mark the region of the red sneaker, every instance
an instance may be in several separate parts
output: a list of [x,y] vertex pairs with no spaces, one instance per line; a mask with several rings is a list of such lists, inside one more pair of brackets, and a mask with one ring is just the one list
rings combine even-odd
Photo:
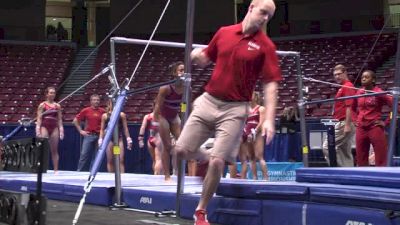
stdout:
[[207,219],[207,214],[205,210],[196,210],[194,216],[193,214],[194,221],[194,225],[210,225],[210,224]]

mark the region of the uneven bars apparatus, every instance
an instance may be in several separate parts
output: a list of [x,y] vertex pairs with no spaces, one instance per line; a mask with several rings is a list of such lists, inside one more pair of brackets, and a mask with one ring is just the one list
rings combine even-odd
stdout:
[[[130,38],[120,37],[112,37],[111,40],[112,40],[116,43],[127,44],[133,44],[146,45],[148,41],[147,40]],[[150,45],[165,47],[183,48],[187,47],[185,43],[178,42],[162,41],[158,41],[154,40],[150,42]],[[299,55],[300,57],[300,52],[292,51],[279,51],[279,50],[275,53],[281,56],[295,56]],[[207,47],[207,45],[197,44],[192,44],[193,48],[203,48]]]
[[[166,47],[183,48],[191,50],[192,47],[196,48],[204,48],[208,45],[192,44],[191,48],[190,44],[181,43],[177,42],[159,41],[153,40],[155,41],[150,41],[150,45]],[[190,54],[190,50],[189,53],[186,49],[185,54],[185,93],[190,92],[191,73]],[[119,37],[111,37],[111,43],[132,44],[146,45],[149,42],[146,40],[129,38]],[[297,72],[299,77],[301,76],[300,57],[300,53],[293,51],[276,51],[277,54],[281,56],[293,56],[296,58],[297,68]],[[185,168],[180,168],[178,175],[177,202],[180,198],[180,195],[184,193],[184,185],[183,172],[180,170]],[[190,98],[186,100],[188,94],[185,94],[183,102],[186,104],[185,116],[184,121],[186,121],[190,111]],[[304,165],[308,165],[308,151],[306,152],[303,151],[303,161]],[[302,137],[302,146],[308,146],[306,136]],[[305,130],[305,119],[301,123],[302,134]],[[300,108],[300,114],[304,114],[304,106]],[[177,203],[177,209],[179,213],[179,203]],[[111,45],[113,48],[114,44]]]

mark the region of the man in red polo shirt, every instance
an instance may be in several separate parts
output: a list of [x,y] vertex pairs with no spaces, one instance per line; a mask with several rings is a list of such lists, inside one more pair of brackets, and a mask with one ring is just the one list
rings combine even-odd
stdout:
[[[92,94],[90,98],[90,102],[91,106],[83,109],[77,114],[73,121],[73,123],[78,131],[83,137],[82,147],[79,161],[77,171],[89,171],[89,164],[88,166],[89,159],[94,159],[94,153],[98,147],[98,141],[102,116],[105,111],[103,108],[99,107],[100,101],[100,96],[96,94]],[[86,128],[82,129],[80,122],[85,122],[85,127]]]
[[[253,0],[249,7],[246,17],[241,23],[220,28],[205,49],[194,49],[191,54],[192,61],[200,66],[205,67],[212,62],[216,63],[212,76],[205,88],[205,92],[193,103],[193,110],[176,143],[174,151],[180,157],[188,159],[209,160],[208,170],[204,180],[201,198],[194,215],[196,225],[208,225],[205,208],[215,192],[220,180],[226,162],[235,163],[238,152],[242,132],[247,116],[252,94],[255,88],[256,81],[260,79],[264,82],[264,89],[266,109],[265,118],[263,125],[262,134],[266,136],[266,143],[270,143],[275,133],[275,112],[278,82],[282,78],[276,53],[276,48],[272,41],[263,33],[262,29],[273,15],[275,10],[275,6],[273,0]],[[213,148],[206,152],[199,148],[210,136],[215,130],[215,139]]]
[[[355,128],[352,121],[352,109],[353,99],[350,99],[342,101],[335,101],[334,106],[333,118],[339,121],[335,126],[335,143],[337,163],[338,167],[354,167],[354,161],[352,153],[352,144],[354,137],[355,132]],[[335,97],[336,98],[355,95],[354,85],[349,81],[346,67],[340,64],[334,67],[333,72],[334,77],[337,83],[343,85],[338,91]],[[328,158],[328,143],[327,138],[323,144],[323,152],[327,160]]]

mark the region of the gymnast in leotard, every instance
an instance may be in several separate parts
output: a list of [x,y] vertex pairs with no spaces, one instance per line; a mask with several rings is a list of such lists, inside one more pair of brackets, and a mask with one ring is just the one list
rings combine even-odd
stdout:
[[64,130],[63,126],[61,108],[60,104],[55,102],[56,90],[54,87],[47,87],[45,93],[46,99],[47,100],[39,104],[37,111],[36,134],[37,137],[48,138],[49,140],[50,149],[54,172],[57,173],[58,169],[59,161],[58,146],[59,140],[64,138]]

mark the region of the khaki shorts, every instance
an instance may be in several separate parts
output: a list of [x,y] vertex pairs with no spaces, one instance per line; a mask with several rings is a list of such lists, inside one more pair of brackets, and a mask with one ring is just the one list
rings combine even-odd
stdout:
[[239,150],[240,140],[247,117],[249,106],[249,102],[227,102],[218,99],[205,92],[198,98],[196,100],[193,105],[193,110],[186,123],[176,144],[177,148],[193,153],[197,152],[202,144],[215,132],[215,139],[213,148],[209,149],[210,156],[224,159],[224,160],[232,163],[236,162],[236,158]]

